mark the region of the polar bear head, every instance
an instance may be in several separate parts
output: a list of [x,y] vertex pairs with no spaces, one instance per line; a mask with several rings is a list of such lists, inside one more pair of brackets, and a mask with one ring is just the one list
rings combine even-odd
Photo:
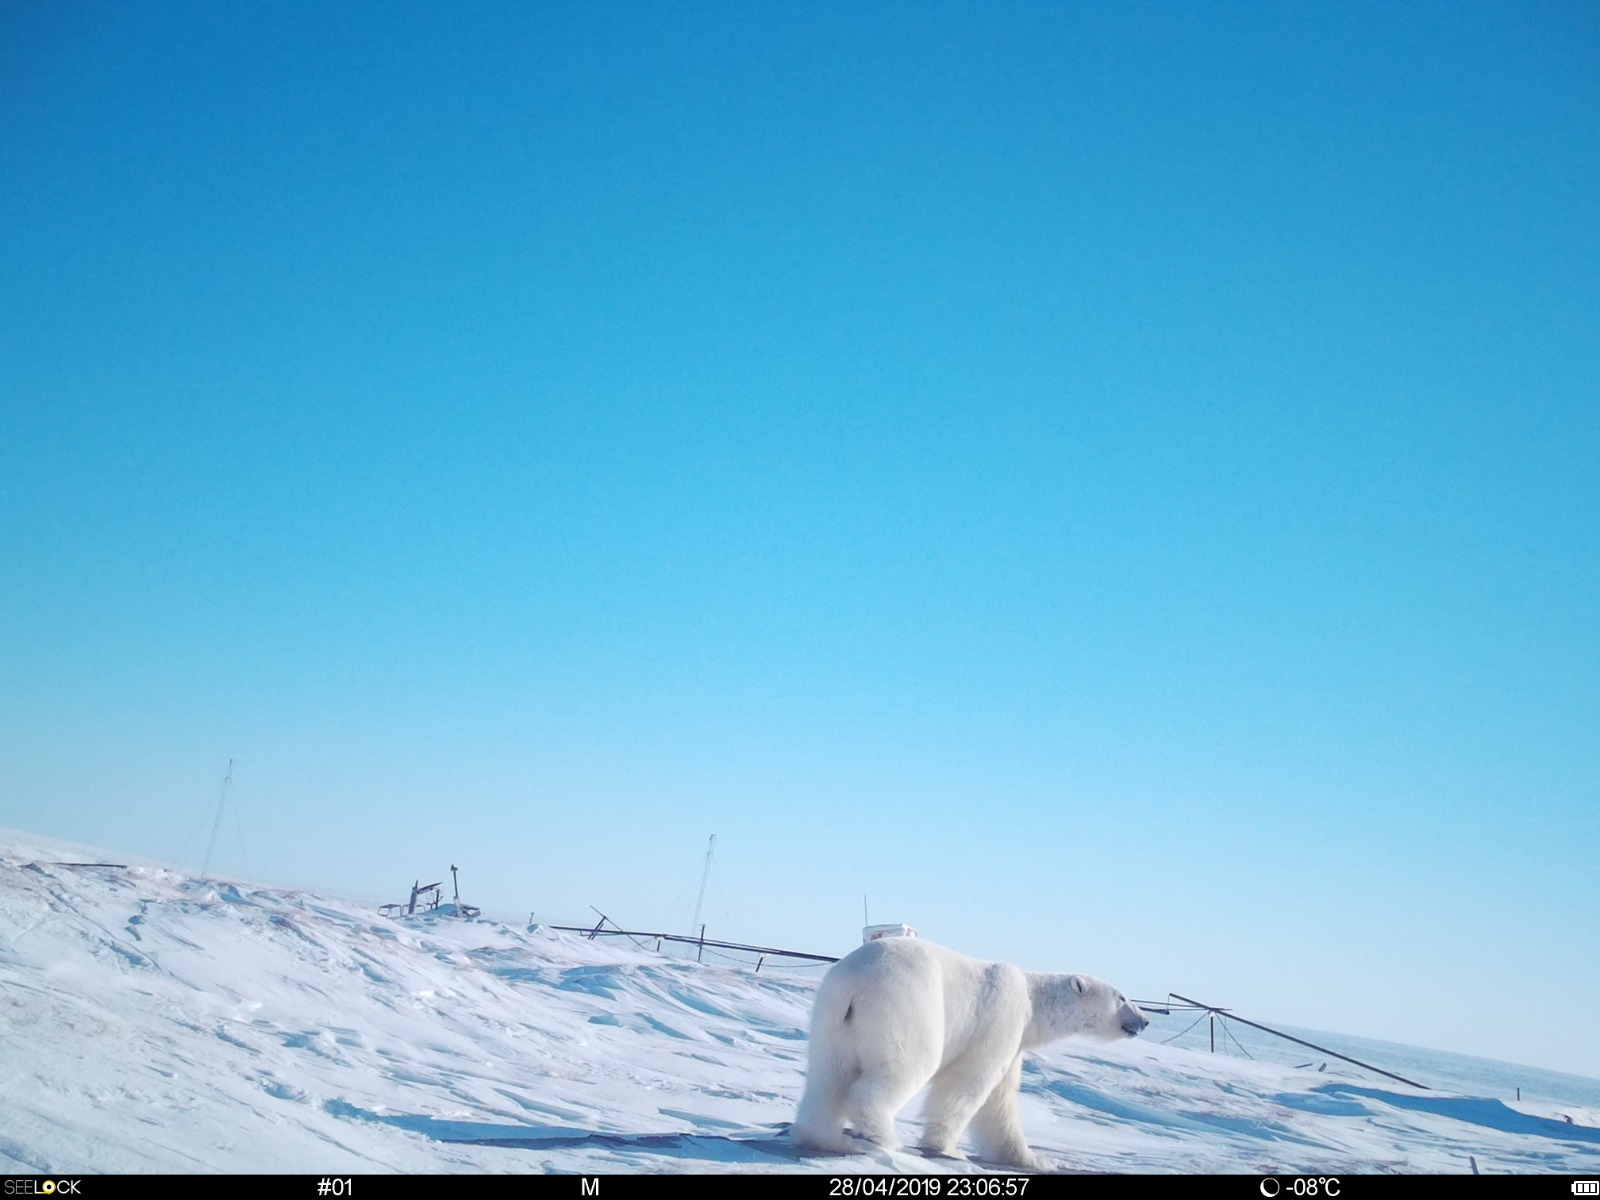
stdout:
[[1085,1025],[1083,1031],[1104,1040],[1113,1040],[1125,1036],[1135,1036],[1147,1027],[1149,1022],[1140,1009],[1121,992],[1105,981],[1087,975],[1075,974],[1070,976],[1072,990],[1078,996]]
[[1025,1045],[1032,1045],[1074,1034],[1083,1034],[1105,1040],[1137,1035],[1149,1024],[1143,1013],[1117,989],[1105,981],[1083,974],[1029,976],[1032,1013]]

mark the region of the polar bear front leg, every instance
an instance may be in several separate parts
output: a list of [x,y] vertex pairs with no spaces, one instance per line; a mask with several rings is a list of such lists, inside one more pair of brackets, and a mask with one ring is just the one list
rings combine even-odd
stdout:
[[1025,1142],[1020,1123],[1018,1104],[1022,1058],[1020,1051],[1014,1058],[1004,1074],[972,1119],[974,1142],[980,1156],[986,1160],[1027,1170],[1038,1170],[1044,1165],[1031,1151]]

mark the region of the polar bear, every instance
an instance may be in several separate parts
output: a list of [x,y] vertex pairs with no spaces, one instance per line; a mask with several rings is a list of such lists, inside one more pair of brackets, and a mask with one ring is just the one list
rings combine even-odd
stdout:
[[1139,1009],[1111,985],[1087,975],[1026,973],[1012,964],[977,960],[918,938],[889,938],[863,945],[831,968],[820,985],[813,1012],[806,1087],[791,1134],[797,1148],[825,1153],[855,1153],[865,1148],[856,1138],[894,1148],[894,1116],[926,1084],[929,1088],[921,1147],[924,1153],[948,1157],[970,1121],[978,1153],[987,1160],[1030,1170],[1041,1165],[1025,1143],[1017,1109],[1023,1051],[1080,1032],[1107,1040],[1139,1034],[1149,1023]]

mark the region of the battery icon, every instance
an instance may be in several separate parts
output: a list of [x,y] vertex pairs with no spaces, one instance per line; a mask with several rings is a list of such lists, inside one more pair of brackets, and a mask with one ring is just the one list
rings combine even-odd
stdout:
[[1600,1181],[1594,1180],[1575,1180],[1571,1186],[1572,1193],[1577,1196],[1600,1196]]

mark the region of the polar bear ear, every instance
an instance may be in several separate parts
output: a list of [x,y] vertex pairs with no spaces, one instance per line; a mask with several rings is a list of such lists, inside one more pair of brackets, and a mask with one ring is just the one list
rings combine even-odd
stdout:
[[1075,992],[1082,994],[1086,991],[1086,984],[1083,976],[1075,974],[1070,977],[1072,986]]

